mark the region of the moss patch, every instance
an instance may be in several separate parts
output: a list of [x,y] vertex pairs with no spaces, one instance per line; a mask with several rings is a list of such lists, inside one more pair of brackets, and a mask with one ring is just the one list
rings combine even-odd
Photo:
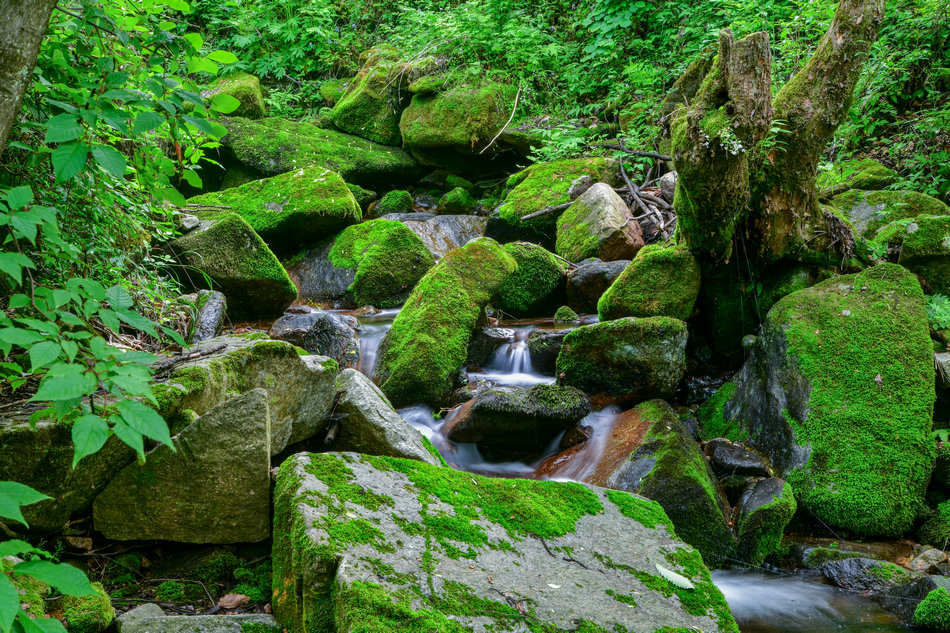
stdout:
[[885,225],[896,220],[912,218],[923,215],[950,215],[950,208],[941,201],[922,193],[911,191],[863,191],[854,189],[835,196],[829,202],[830,206],[838,210],[853,224],[859,235],[866,238],[873,236]]
[[460,86],[434,93],[416,94],[403,114],[399,125],[405,147],[416,149],[448,148],[452,147],[471,150],[480,149],[502,129],[510,114],[510,105],[513,101],[516,90],[514,86],[493,83],[488,85]]
[[700,288],[700,267],[686,246],[664,247],[660,245],[651,245],[643,248],[601,297],[598,302],[598,315],[602,321],[631,316],[636,317],[669,316],[685,321],[691,316]]
[[950,630],[950,593],[943,587],[939,587],[930,592],[916,608],[913,617],[913,625],[938,630]]
[[411,213],[413,210],[413,197],[408,191],[402,190],[394,190],[385,194],[380,201],[376,210],[376,214],[380,216],[392,213]]
[[266,116],[266,110],[259,78],[248,73],[236,72],[220,78],[214,81],[208,90],[202,93],[202,97],[209,100],[221,94],[233,97],[240,102],[239,107],[230,114],[234,116],[252,119],[257,119]]
[[507,278],[496,294],[496,307],[515,316],[536,316],[547,313],[559,302],[560,298],[557,292],[563,285],[567,264],[542,247],[524,242],[516,242],[503,245],[502,249],[514,258],[518,266],[516,272]]
[[725,383],[704,403],[697,409],[697,417],[700,423],[701,438],[706,441],[717,437],[721,437],[740,442],[745,440],[749,434],[743,429],[737,420],[727,419],[724,413],[725,406],[736,392],[736,386],[735,382],[730,381]]
[[899,177],[897,173],[873,159],[866,158],[840,162],[827,171],[819,172],[816,182],[817,187],[823,196],[834,196],[849,189],[868,190],[878,190],[883,189],[897,182]]
[[439,200],[438,205],[438,211],[440,214],[461,215],[471,214],[474,210],[476,205],[476,201],[469,192],[469,191],[462,187],[455,187],[442,196]]
[[781,543],[785,527],[793,517],[797,506],[791,486],[786,483],[781,493],[772,497],[773,501],[757,508],[740,520],[737,533],[738,537],[738,558],[750,566],[760,566],[768,556],[780,552],[782,548]]

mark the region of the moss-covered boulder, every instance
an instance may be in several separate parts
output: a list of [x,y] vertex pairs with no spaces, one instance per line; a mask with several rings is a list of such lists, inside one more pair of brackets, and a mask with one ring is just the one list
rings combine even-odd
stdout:
[[671,524],[659,504],[634,495],[568,482],[493,479],[404,459],[367,457],[351,453],[296,454],[281,465],[275,494],[274,577],[273,609],[282,626],[294,631],[381,631],[432,632],[554,630],[652,633],[665,627],[725,633],[739,631],[720,592],[715,588],[699,554],[674,537]]
[[[950,630],[950,607],[942,594],[950,592],[950,577],[934,575],[923,577],[903,585],[891,588],[875,595],[874,599],[887,609],[895,613],[908,625],[916,624],[917,618],[920,618],[921,626],[938,630]],[[938,598],[930,602],[927,607],[921,608],[931,594]]]
[[667,316],[686,321],[691,316],[700,288],[700,267],[686,246],[665,247],[658,245],[644,247],[601,297],[598,303],[598,314],[601,321],[631,316],[636,317]]
[[579,263],[569,271],[567,276],[566,293],[567,304],[573,309],[582,314],[596,313],[599,299],[629,264],[630,260],[618,260],[611,262],[604,262],[598,259],[589,259]]
[[332,130],[322,129],[308,122],[296,122],[281,118],[269,118],[256,121],[238,117],[221,120],[228,132],[221,142],[238,162],[266,177],[292,171],[307,166],[320,166],[338,173],[348,182],[372,187],[381,182],[393,183],[410,182],[421,174],[417,162],[403,150]]
[[930,592],[915,608],[912,622],[915,626],[931,630],[950,631],[950,594],[945,587],[938,587]]
[[554,324],[566,324],[579,323],[580,319],[576,312],[569,307],[562,305],[556,311],[553,318]]
[[739,517],[737,523],[737,558],[745,564],[755,567],[761,565],[769,555],[781,553],[781,543],[784,530],[794,515],[797,506],[791,486],[779,478],[770,478],[758,481],[744,492],[739,503]]
[[571,202],[568,191],[573,181],[578,178],[588,176],[595,182],[603,182],[613,185],[618,184],[620,176],[618,163],[612,159],[600,158],[579,158],[534,164],[511,176],[505,185],[509,190],[498,210],[501,220],[514,227],[533,227],[554,234],[556,230],[557,213],[551,213],[522,223],[521,217],[549,207]]
[[191,272],[186,276],[181,274],[182,281],[197,289],[208,288],[209,282],[212,289],[222,292],[226,297],[229,315],[233,321],[257,319],[280,315],[297,297],[296,288],[278,259],[247,222],[238,214],[226,214],[210,220],[202,221],[199,227],[170,242],[169,246],[181,265]]
[[[728,381],[718,388],[715,393],[698,408],[696,414],[699,424],[699,435],[701,440],[706,441],[716,438],[724,438],[734,441],[744,441],[747,436],[747,432],[738,421],[733,418],[726,417],[726,405],[734,396],[736,389],[736,384],[732,381]],[[730,414],[734,415],[735,411],[730,408]]]
[[653,398],[671,398],[685,371],[685,355],[687,332],[685,323],[671,317],[656,317],[637,319],[629,317],[580,327],[567,334],[557,360],[557,374],[559,383],[579,388],[591,395],[595,403],[616,402],[622,406]]
[[739,423],[749,445],[770,458],[771,466],[794,487],[798,503],[824,523],[863,535],[898,536],[910,528],[920,510],[936,454],[930,431],[935,394],[933,355],[921,286],[910,272],[895,264],[883,264],[854,275],[838,276],[781,299],[768,314],[748,360],[736,378],[735,392],[723,409],[724,419]]
[[523,242],[504,244],[503,250],[513,257],[518,265],[517,271],[507,279],[498,291],[493,305],[509,314],[522,317],[546,315],[563,300],[563,293],[567,263],[540,246]]
[[503,128],[511,113],[516,90],[514,86],[495,83],[481,85],[464,85],[442,90],[437,93],[427,92],[414,95],[409,105],[403,113],[399,124],[404,147],[410,150],[454,149],[468,155],[477,155]]
[[[32,576],[15,574],[14,569],[16,565],[24,562],[21,558],[10,555],[0,558],[0,571],[10,583],[16,593],[12,602],[14,606],[19,602],[19,607],[33,620],[39,620],[47,618],[46,599],[50,592],[50,586],[44,582]],[[48,627],[42,627],[45,631]]]
[[492,239],[481,238],[447,254],[418,283],[381,344],[376,367],[376,379],[383,391],[396,406],[421,402],[437,404],[450,394],[455,375],[466,359],[469,340],[486,305],[504,282],[517,268],[517,262]]
[[254,181],[222,191],[204,194],[191,198],[188,204],[197,205],[196,215],[203,218],[221,216],[223,211],[206,207],[231,207],[227,212],[242,216],[275,253],[285,254],[300,246],[325,238],[362,219],[362,211],[353,194],[339,175],[320,166],[310,166],[269,178]]
[[556,238],[556,253],[574,263],[589,258],[598,258],[605,261],[631,259],[645,245],[639,223],[633,220],[628,208],[618,194],[606,183],[596,183],[580,196],[562,213],[557,221]]
[[388,214],[397,213],[409,213],[413,212],[413,204],[414,202],[412,194],[404,190],[393,190],[386,193],[380,200],[375,210],[375,215],[378,217]]
[[919,216],[910,221],[897,222],[882,229],[878,237],[881,242],[888,243],[894,250],[899,250],[898,263],[916,274],[921,283],[928,292],[950,295],[950,215],[944,216]]
[[853,189],[835,196],[829,201],[829,205],[844,215],[851,223],[860,236],[870,239],[885,225],[894,221],[925,215],[950,215],[950,207],[939,200],[928,195],[913,191],[865,191]]
[[115,618],[116,612],[107,593],[100,582],[95,582],[91,584],[95,592],[87,596],[73,596],[65,595],[57,602],[57,609],[60,613],[59,618],[65,626],[68,633],[99,633],[109,626]]
[[625,443],[616,453],[609,445],[605,453],[614,459],[603,459],[589,481],[611,488],[635,493],[657,501],[664,509],[682,539],[699,550],[707,564],[718,565],[734,555],[735,541],[728,523],[729,507],[700,448],[669,405],[660,399],[640,404],[625,415],[636,429],[636,433],[612,435],[611,442],[620,441],[627,436],[635,439],[635,447]]
[[319,89],[320,96],[328,106],[332,107],[345,95],[354,79],[353,77],[340,78],[328,80],[322,83]]
[[950,501],[944,501],[939,504],[936,507],[919,529],[918,536],[921,543],[928,544],[943,549],[947,548],[950,543]]
[[439,199],[437,209],[439,214],[454,215],[465,215],[473,213],[477,203],[474,197],[464,187],[456,187],[446,193]]
[[432,266],[434,259],[427,247],[413,231],[400,222],[383,219],[377,219],[348,227],[332,239],[311,250],[290,268],[289,273],[298,285],[301,300],[329,303],[336,307],[352,307],[370,305],[380,308],[396,307],[403,303],[417,283]]
[[866,158],[840,162],[834,165],[830,170],[819,172],[816,182],[821,196],[826,197],[834,196],[850,189],[873,191],[881,190],[897,182],[899,177],[896,172],[886,167],[876,160]]
[[226,95],[237,99],[240,103],[237,109],[231,112],[232,116],[258,119],[266,116],[267,110],[259,78],[249,73],[238,72],[229,74],[214,81],[208,89],[202,92],[201,96],[206,100],[210,101],[220,95]]

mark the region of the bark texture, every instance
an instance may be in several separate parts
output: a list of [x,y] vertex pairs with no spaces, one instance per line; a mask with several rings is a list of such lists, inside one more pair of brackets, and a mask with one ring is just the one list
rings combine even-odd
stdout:
[[4,150],[8,136],[17,118],[23,95],[32,83],[32,74],[44,35],[47,29],[51,13],[58,0],[0,0],[0,154]]

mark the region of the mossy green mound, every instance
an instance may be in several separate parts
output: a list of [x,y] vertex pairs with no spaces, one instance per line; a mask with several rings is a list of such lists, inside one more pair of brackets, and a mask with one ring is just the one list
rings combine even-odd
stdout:
[[321,97],[329,106],[333,106],[344,96],[354,79],[353,77],[328,80],[321,84],[319,91]]
[[411,149],[454,148],[475,152],[480,151],[503,127],[510,116],[516,90],[514,86],[492,83],[487,85],[467,86],[457,86],[434,94],[430,92],[416,94],[402,115],[400,126],[404,147]]
[[274,175],[313,165],[323,167],[339,173],[345,181],[372,187],[381,182],[409,182],[419,175],[419,166],[404,150],[383,145],[341,132],[323,129],[307,122],[295,122],[281,118],[268,118],[257,121],[236,117],[221,120],[229,133],[221,140],[239,162],[266,175]]
[[736,378],[736,395],[726,406],[726,419],[739,419],[749,433],[749,444],[770,457],[772,466],[794,487],[798,503],[827,525],[870,536],[900,536],[911,527],[923,503],[924,494],[935,459],[935,447],[930,432],[935,395],[933,355],[921,286],[910,272],[895,264],[883,264],[853,275],[835,277],[781,299],[767,315],[749,360]]
[[950,630],[950,594],[945,587],[938,587],[930,592],[918,605],[914,611],[913,622],[915,626],[936,630]]
[[[509,191],[499,209],[500,217],[511,225],[520,225],[522,217],[550,206],[555,206],[570,202],[568,190],[575,179],[584,176],[589,176],[596,182],[614,183],[619,173],[616,161],[604,158],[580,158],[534,164],[511,176],[506,183]],[[526,222],[531,226],[546,227],[553,235],[558,214],[552,213]]]
[[883,189],[897,182],[899,178],[898,174],[875,160],[866,158],[846,161],[837,164],[827,171],[819,172],[816,182],[817,187],[823,196],[834,196],[850,189],[874,191]]
[[456,187],[446,193],[439,199],[438,206],[438,211],[440,214],[455,215],[464,215],[471,214],[474,210],[476,205],[476,201],[469,191],[462,187]]
[[517,268],[517,262],[492,239],[481,238],[447,254],[420,280],[393,323],[381,346],[376,367],[376,378],[384,392],[396,406],[421,402],[439,404],[450,393],[455,376],[467,357],[468,342],[485,306],[503,283]]
[[516,316],[536,316],[550,314],[550,310],[561,301],[560,291],[563,287],[567,264],[542,247],[524,242],[516,242],[503,245],[503,250],[514,258],[518,265],[517,271],[506,280],[496,294],[495,307]]
[[401,222],[379,219],[348,227],[336,237],[329,253],[330,261],[334,266],[356,270],[355,278],[349,289],[357,306],[370,305],[381,308],[395,307],[403,303],[417,283],[434,264],[432,255],[418,236]]
[[60,617],[69,633],[98,633],[110,625],[115,618],[116,612],[109,597],[100,582],[91,583],[96,593],[86,596],[65,596],[59,601]]
[[691,316],[700,288],[700,267],[686,246],[665,247],[657,245],[650,245],[640,250],[634,259],[601,297],[598,303],[598,315],[602,321],[631,316],[636,317],[667,316],[685,321]]
[[385,194],[378,204],[375,212],[377,216],[381,216],[393,213],[411,213],[413,210],[413,198],[412,194],[404,190],[394,190]]
[[913,191],[864,191],[853,189],[833,197],[829,202],[830,206],[842,213],[852,224],[859,235],[869,239],[888,223],[898,220],[913,218],[923,215],[950,215],[950,207],[939,200],[928,195]]
[[921,543],[929,544],[942,549],[947,548],[950,543],[950,501],[944,501],[937,505],[933,512],[920,528],[918,535]]
[[[761,565],[769,555],[780,553],[782,547],[781,542],[785,528],[794,515],[797,505],[791,486],[779,479],[770,479],[758,482],[748,493],[743,495],[737,532],[738,541],[737,550],[738,557],[744,564],[755,567]],[[771,500],[764,503],[759,497],[767,495]]]
[[267,109],[264,100],[259,78],[249,73],[236,72],[215,80],[209,88],[201,94],[204,99],[210,100],[219,95],[226,95],[237,99],[240,103],[239,107],[229,114],[238,117],[245,117],[251,119],[258,119],[266,116]]
[[[244,218],[257,233],[275,252],[285,254],[298,247],[326,237],[362,220],[362,212],[353,194],[339,175],[322,167],[311,166],[269,178],[254,181],[222,191],[201,195],[190,199],[189,204],[229,207],[228,213],[236,213]],[[199,217],[213,217],[223,214],[218,209],[203,210],[199,208],[196,212]]]
[[249,320],[279,315],[297,296],[296,288],[278,259],[246,221],[238,214],[228,214],[201,223],[200,227],[172,241],[169,245],[182,265],[193,270],[187,279],[197,288],[207,288],[209,280],[211,289],[219,290],[226,296],[229,314],[232,320]]
[[950,295],[950,215],[916,217],[910,221],[905,220],[893,223],[883,228],[877,236],[878,243],[890,245],[892,251],[898,251],[897,262],[916,274],[927,292]]
[[700,438],[704,441],[719,437],[739,442],[744,441],[747,434],[738,422],[733,419],[727,418],[724,411],[726,404],[735,394],[736,386],[735,382],[730,381],[725,383],[705,402],[699,407],[696,414],[700,424]]
[[559,324],[575,323],[579,322],[579,316],[568,306],[560,306],[556,311],[554,315],[554,323]]

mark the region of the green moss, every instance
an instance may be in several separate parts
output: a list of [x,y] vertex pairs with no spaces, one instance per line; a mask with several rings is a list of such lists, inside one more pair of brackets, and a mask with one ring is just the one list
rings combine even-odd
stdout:
[[280,633],[282,629],[279,627],[269,626],[259,622],[243,622],[240,629],[241,633]]
[[408,191],[402,190],[393,190],[384,195],[377,207],[376,214],[381,216],[392,213],[409,213],[413,211],[413,197]]
[[356,273],[349,289],[357,305],[371,305],[381,308],[395,307],[403,303],[421,278],[434,264],[433,256],[419,237],[401,222],[377,219],[347,228],[336,237],[329,253],[330,263],[339,268],[355,269]]
[[911,191],[862,191],[855,189],[837,195],[829,201],[829,205],[838,211],[852,223],[858,235],[868,238],[875,235],[884,225],[897,220],[908,219],[923,215],[945,216],[950,214],[950,209],[941,201],[922,193]]
[[46,614],[46,598],[50,591],[49,585],[31,576],[13,576],[13,563],[8,559],[0,559],[0,570],[12,583],[18,597],[20,606],[32,619],[44,618]]
[[560,306],[555,313],[554,318],[554,323],[559,324],[578,323],[580,319],[578,315],[568,306]]
[[155,599],[162,602],[182,602],[185,598],[185,588],[183,583],[172,581],[165,581],[158,585],[155,591]]
[[607,490],[606,494],[609,500],[615,504],[623,515],[636,521],[649,528],[654,528],[660,525],[666,527],[670,535],[675,537],[674,526],[660,504],[655,501],[632,495],[623,491],[613,490]]
[[516,90],[514,86],[493,83],[488,85],[458,86],[433,94],[415,94],[400,121],[403,143],[406,148],[441,148],[480,149],[501,130],[508,118]]
[[768,556],[778,553],[783,549],[781,543],[785,527],[794,516],[797,506],[791,486],[786,483],[781,493],[773,496],[773,501],[757,508],[740,520],[738,527],[738,558],[746,564],[754,567],[762,564]]
[[424,402],[438,404],[451,390],[454,377],[466,359],[469,339],[485,306],[496,291],[517,268],[517,262],[492,240],[481,238],[447,254],[419,281],[396,318],[381,347],[376,372],[382,389],[395,405]]
[[[811,447],[807,463],[788,472],[786,479],[794,487],[799,503],[829,524],[865,535],[898,536],[914,524],[934,462],[934,445],[930,431],[934,400],[934,368],[923,295],[916,279],[904,269],[892,264],[882,264],[858,274],[838,277],[782,299],[770,312],[769,322],[782,325],[788,346],[788,361],[796,365],[811,387],[806,419],[785,416],[799,444]],[[860,293],[858,300],[850,299],[853,293]]]
[[187,570],[182,577],[203,582],[227,582],[240,565],[240,561],[232,552],[225,550],[215,550],[193,567]]
[[345,181],[373,187],[380,182],[395,182],[412,179],[418,172],[418,165],[410,156],[400,149],[379,144],[340,132],[322,129],[305,122],[295,122],[281,118],[269,118],[256,121],[236,117],[221,121],[229,132],[222,142],[233,151],[240,162],[269,176],[292,171],[307,166],[319,166],[337,172]]
[[914,611],[913,622],[915,626],[924,627],[937,630],[950,630],[950,594],[945,587],[938,587],[930,592]]
[[929,544],[942,549],[947,547],[950,542],[950,501],[944,501],[937,505],[935,509],[929,517],[920,528],[919,533],[919,538],[922,543]]
[[814,569],[818,568],[826,562],[833,561],[843,560],[851,558],[860,558],[864,556],[860,553],[822,547],[813,547],[806,557],[807,566]]
[[468,180],[455,174],[448,174],[445,179],[446,188],[456,189],[454,188],[461,188],[470,193],[472,193],[475,189],[475,185]]
[[95,592],[91,595],[78,597],[66,595],[61,599],[59,606],[62,612],[61,619],[69,633],[98,633],[110,625],[114,619],[116,614],[109,596],[105,591],[101,583],[95,582],[91,584]]
[[355,184],[347,183],[347,187],[353,195],[358,204],[363,211],[366,211],[371,203],[377,198],[376,192],[365,189]]
[[466,189],[461,187],[455,187],[440,198],[438,204],[438,212],[441,214],[464,215],[471,214],[476,206],[476,201]]
[[322,83],[319,90],[321,96],[326,103],[332,107],[340,100],[347,91],[354,78],[350,77],[348,78],[341,78],[329,80]]
[[919,279],[929,293],[950,295],[950,215],[944,216],[921,216],[916,218],[905,228],[901,245],[898,263],[912,271]]
[[893,563],[887,562],[880,562],[869,567],[867,573],[886,582],[891,585],[902,585],[917,579],[919,576]]
[[562,284],[567,268],[567,264],[542,247],[524,242],[514,242],[502,246],[503,250],[514,258],[518,266],[514,274],[510,275],[498,290],[495,299],[497,308],[516,316],[537,316],[548,312],[559,299],[556,292]]
[[447,467],[449,465],[441,454],[432,443],[429,438],[423,435],[422,438],[423,444],[428,452],[435,458],[441,466]]
[[433,95],[437,94],[445,89],[447,85],[447,78],[441,74],[423,76],[410,84],[408,89],[412,94],[429,95]]
[[636,607],[638,603],[634,597],[626,594],[619,593],[611,589],[606,590],[606,594],[610,596],[617,601],[631,606]]
[[700,423],[701,438],[705,441],[718,437],[723,437],[735,441],[744,441],[748,434],[735,419],[725,419],[724,410],[726,405],[735,393],[736,387],[734,382],[730,381],[725,383],[704,403],[697,409],[697,417]]
[[873,159],[865,158],[837,163],[830,170],[819,172],[816,182],[818,188],[824,196],[832,196],[849,189],[870,190],[878,190],[883,189],[897,182],[899,177],[897,173]]
[[209,101],[218,95],[226,95],[236,98],[240,103],[239,107],[230,114],[233,116],[244,117],[252,119],[262,118],[267,114],[259,78],[253,75],[242,72],[229,74],[214,81],[209,89],[202,93],[202,97]]
[[[521,225],[521,217],[549,206],[556,206],[570,201],[567,192],[573,180],[586,175],[591,177],[595,182],[612,182],[617,176],[616,162],[603,158],[580,158],[563,160],[532,165],[510,177],[505,185],[510,189],[499,210],[501,218],[514,225]],[[558,214],[548,214],[527,222],[529,225],[549,229],[553,234]]]
[[664,247],[660,245],[651,245],[643,248],[601,297],[598,302],[598,313],[601,321],[610,320],[630,316],[636,317],[669,316],[685,321],[691,316],[700,288],[700,268],[696,260],[685,246]]

